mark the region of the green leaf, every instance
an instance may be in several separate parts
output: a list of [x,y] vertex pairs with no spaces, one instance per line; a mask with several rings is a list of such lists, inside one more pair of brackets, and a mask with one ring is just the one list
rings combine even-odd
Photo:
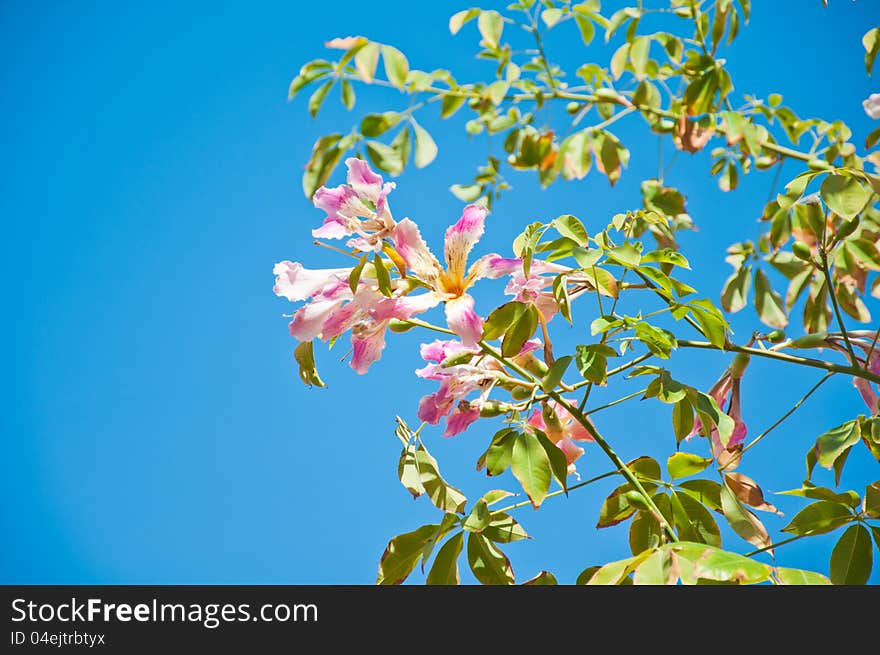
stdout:
[[798,535],[808,535],[823,534],[834,530],[854,520],[852,513],[846,505],[830,501],[820,500],[809,505],[800,511],[782,531]]
[[481,11],[478,20],[478,29],[486,44],[493,49],[498,47],[504,26],[503,19],[500,13],[494,10]]
[[572,356],[564,356],[557,359],[550,368],[548,372],[541,381],[541,387],[544,392],[549,392],[555,389],[560,382],[572,360]]
[[554,477],[559,483],[562,488],[567,492],[567,487],[568,465],[565,453],[540,430],[536,430],[535,432],[548,457],[550,465],[550,469]]
[[715,426],[718,431],[718,436],[721,443],[726,446],[733,432],[735,425],[734,421],[726,414],[721,411],[716,402],[711,396],[699,391],[693,390],[690,399],[695,409],[701,420],[702,426],[701,432],[708,433],[709,426]]
[[702,504],[715,511],[722,511],[721,496],[721,485],[714,481],[705,479],[698,479],[696,480],[690,480],[679,483],[681,490],[690,495]]
[[472,8],[460,11],[452,15],[449,20],[449,31],[454,35],[458,33],[463,25],[479,15],[480,14],[480,10],[476,8]]
[[651,554],[635,568],[633,580],[633,585],[674,585],[678,578],[678,570],[674,560],[670,552],[665,550],[656,550]]
[[861,499],[857,493],[853,491],[849,491],[842,493],[838,493],[828,488],[816,486],[809,482],[805,482],[803,488],[777,492],[779,495],[788,495],[804,497],[819,500],[828,500],[833,502],[842,503],[855,508],[859,503]]
[[465,496],[457,489],[446,482],[440,474],[437,462],[425,448],[423,444],[419,444],[415,454],[419,470],[420,481],[432,502],[435,506],[448,512],[462,512],[467,500]]
[[455,114],[455,113],[464,103],[468,96],[462,93],[448,92],[443,95],[441,103],[441,118],[447,118]]
[[581,15],[575,15],[575,21],[580,32],[582,40],[585,45],[589,45],[592,41],[595,35],[595,28],[591,20]]
[[864,207],[870,198],[872,191],[864,186],[858,178],[845,175],[829,174],[822,183],[820,189],[821,196],[830,209],[843,218],[850,219],[857,215]]
[[830,585],[831,583],[827,577],[819,573],[805,570],[780,567],[776,569],[776,575],[781,585]]
[[670,373],[666,370],[661,370],[655,379],[650,382],[645,392],[645,398],[651,397],[655,397],[665,403],[670,404],[674,404],[686,398],[689,392],[690,388],[671,378]]
[[633,39],[630,45],[629,58],[636,76],[640,79],[644,76],[647,66],[651,40],[646,37],[638,37]]
[[676,452],[667,459],[667,469],[672,479],[677,479],[691,476],[702,471],[713,462],[713,458],[705,458],[695,454],[684,452]]
[[[652,553],[651,551],[646,551],[633,557],[609,563],[597,569],[590,578],[586,580],[585,584],[590,585],[616,585],[621,584],[624,578],[630,573],[643,561],[649,557]],[[586,569],[579,577],[579,579],[587,573]]]
[[772,544],[764,524],[752,512],[745,508],[732,491],[726,486],[722,486],[720,490],[720,497],[723,514],[734,531],[741,537],[758,548],[766,548]]
[[862,43],[865,50],[865,67],[869,77],[872,73],[872,69],[877,55],[880,50],[880,27],[875,27],[864,34],[862,38]]
[[560,274],[555,277],[552,284],[552,289],[554,297],[559,307],[560,314],[572,325],[571,310],[571,301],[568,293],[567,280],[565,274]]
[[413,126],[415,134],[415,156],[414,160],[417,168],[422,168],[430,164],[436,157],[438,150],[436,143],[428,132],[411,117],[411,122]]
[[867,486],[864,498],[864,510],[867,516],[876,519],[880,519],[880,480],[879,480]]
[[319,138],[314,144],[311,157],[302,176],[302,188],[307,198],[311,199],[317,189],[324,185],[332,172],[349,146],[350,142],[347,137],[343,138],[340,134],[331,134]]
[[596,527],[599,528],[609,527],[618,524],[632,516],[637,509],[630,502],[626,492],[634,490],[631,484],[627,483],[616,488],[604,501],[600,509],[599,518]]
[[680,538],[690,541],[709,544],[720,547],[722,542],[719,528],[716,522],[708,510],[690,495],[684,492],[674,491],[670,494],[671,503],[675,524],[678,529]]
[[529,304],[516,321],[512,323],[502,339],[501,350],[502,357],[512,357],[518,355],[527,341],[532,337],[538,325],[538,311],[534,305]]
[[322,84],[310,97],[308,103],[308,109],[310,114],[313,118],[316,116],[328,93],[334,83],[333,79]]
[[571,214],[565,214],[557,217],[552,223],[553,227],[563,236],[575,241],[579,246],[586,246],[588,239],[588,235],[586,230],[581,221]]
[[772,290],[769,280],[761,269],[755,270],[755,307],[762,322],[769,326],[781,329],[785,328],[788,324],[788,320],[782,300],[779,294]]
[[378,114],[368,114],[361,120],[360,131],[362,135],[371,138],[379,136],[395,126],[400,122],[402,116],[396,112],[389,111]]
[[700,558],[695,561],[695,573],[697,577],[716,581],[733,582],[741,584],[754,584],[770,579],[771,570],[769,566],[735,553],[713,548],[705,552]]
[[532,504],[535,508],[539,507],[546,496],[550,486],[551,474],[550,460],[544,448],[536,436],[525,433],[518,433],[513,444],[511,463],[511,470],[529,497]]
[[494,542],[505,543],[525,539],[529,539],[530,537],[518,522],[512,517],[505,513],[497,513],[492,514],[491,521],[487,527],[483,529],[482,533],[485,537]]
[[473,532],[480,532],[488,526],[490,521],[490,514],[487,503],[483,499],[479,499],[474,505],[471,511],[462,524],[465,530]]
[[672,421],[676,442],[679,443],[687,437],[693,429],[694,423],[694,410],[687,395],[674,404],[672,412]]
[[638,266],[641,260],[641,254],[630,242],[626,242],[608,251],[608,255],[621,264],[629,268],[633,268]]
[[374,80],[380,53],[380,43],[369,42],[359,49],[354,56],[355,67],[361,79],[366,83],[370,83]]
[[477,470],[481,470],[485,465],[488,476],[496,476],[501,474],[510,466],[512,455],[513,444],[518,433],[517,430],[510,428],[504,428],[494,435],[489,447],[478,460],[477,465]]
[[482,339],[488,341],[496,339],[504,335],[511,326],[518,321],[527,308],[527,304],[517,301],[512,301],[502,305],[491,312],[484,323]]
[[388,297],[392,296],[391,280],[390,275],[381,257],[377,252],[374,256],[373,264],[379,289],[382,294]]
[[824,467],[830,469],[838,458],[852,446],[859,441],[861,434],[858,420],[851,420],[819,436],[815,445],[815,451],[818,463]]
[[411,494],[415,499],[425,493],[425,489],[421,483],[420,478],[418,465],[416,459],[416,444],[410,443],[402,450],[398,465],[398,476],[400,481],[403,485]]
[[663,328],[657,327],[645,322],[640,322],[635,325],[634,331],[636,338],[640,340],[653,354],[664,359],[668,359],[671,351],[677,348],[677,341],[674,335],[669,331]]
[[593,576],[601,567],[599,566],[591,566],[584,569],[577,577],[575,585],[587,585],[589,581]]
[[541,18],[548,28],[551,28],[561,20],[563,16],[563,10],[558,8],[549,8],[551,9],[546,9],[541,12]]
[[652,263],[663,263],[672,264],[687,269],[691,268],[687,259],[681,254],[669,248],[665,248],[647,253],[641,256],[641,264]]
[[662,543],[662,530],[658,521],[650,512],[643,511],[639,511],[633,519],[630,525],[629,538],[630,549],[633,555],[637,555],[647,550],[655,548]]
[[462,550],[464,533],[458,532],[447,540],[440,549],[428,574],[426,581],[427,585],[460,585],[460,579],[458,565],[458,558]]
[[[366,144],[367,153],[372,163],[378,168],[383,171],[396,175],[400,174],[403,170],[405,163],[401,152],[393,147],[378,141],[367,141]],[[401,133],[408,134],[407,129]]]
[[354,106],[356,101],[355,93],[352,84],[347,80],[343,79],[341,82],[341,98],[344,106],[350,111]]
[[832,584],[843,585],[865,585],[869,579],[873,563],[871,537],[867,529],[861,525],[853,525],[844,532],[833,549],[830,561],[830,576]]
[[302,381],[308,386],[327,387],[318,374],[314,358],[313,349],[313,341],[306,341],[299,344],[294,351],[294,357],[299,367],[299,375]]
[[382,45],[381,50],[384,66],[385,73],[389,81],[397,88],[403,88],[405,84],[409,70],[409,65],[407,60],[403,53],[395,47],[388,45]]
[[425,547],[439,539],[438,531],[441,525],[435,524],[422,526],[415,531],[396,536],[391,539],[380,560],[379,571],[376,584],[381,585],[394,585],[399,584],[407,578],[414,568]]
[[586,380],[598,384],[604,384],[606,380],[607,364],[607,357],[612,356],[616,356],[617,353],[610,347],[604,344],[594,344],[590,345],[578,345],[576,348],[576,364],[579,372]]
[[726,345],[726,338],[728,326],[723,316],[711,302],[704,299],[692,301],[688,306],[692,314],[700,325],[708,340],[715,346],[720,349],[724,349]]
[[749,290],[751,286],[751,267],[745,266],[740,268],[726,280],[722,290],[721,301],[722,306],[725,311],[733,313],[740,311],[747,303]]
[[514,574],[508,558],[490,541],[480,533],[468,533],[467,550],[469,564],[475,577],[484,585],[510,585],[515,583]]
[[551,573],[547,571],[542,571],[534,577],[523,583],[523,586],[554,586],[558,584],[556,577]]

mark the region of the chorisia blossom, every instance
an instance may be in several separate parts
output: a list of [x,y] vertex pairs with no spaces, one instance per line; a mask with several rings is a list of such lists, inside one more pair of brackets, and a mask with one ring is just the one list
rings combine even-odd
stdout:
[[[734,426],[726,445],[721,440],[717,426],[713,425],[709,435],[713,456],[718,459],[735,452],[740,448],[747,434],[747,428],[742,416],[741,403],[741,381],[749,362],[749,355],[739,353],[731,364],[711,388],[708,394],[715,402],[719,408],[733,420]],[[688,438],[703,432],[702,420],[697,416],[692,430]]]
[[353,157],[345,161],[348,170],[347,183],[333,188],[323,186],[316,191],[313,198],[314,205],[327,213],[322,225],[311,232],[315,238],[334,239],[350,237],[347,246],[363,252],[381,251],[384,238],[390,235],[395,226],[387,199],[388,194],[395,188],[395,183],[383,183],[382,177],[372,171],[366,161]]
[[[347,184],[317,189],[313,199],[315,206],[326,213],[323,224],[312,233],[316,238],[331,239],[349,238],[346,244],[356,256],[372,254],[378,261],[362,260],[356,279],[352,279],[354,267],[311,271],[297,262],[283,261],[275,265],[275,293],[293,302],[305,301],[305,305],[295,312],[290,327],[290,334],[302,342],[318,338],[329,342],[351,330],[352,354],[350,366],[362,374],[379,358],[384,347],[386,330],[391,320],[406,320],[443,303],[449,328],[459,337],[463,346],[473,348],[482,337],[483,322],[468,291],[478,279],[511,276],[506,292],[517,300],[535,304],[546,322],[559,310],[552,294],[546,290],[553,280],[545,274],[564,272],[570,268],[537,260],[533,260],[528,277],[524,273],[521,259],[488,254],[467,266],[470,253],[485,231],[486,207],[467,205],[459,219],[445,231],[443,267],[422,238],[418,226],[408,217],[397,223],[391,213],[387,198],[395,184],[386,182],[361,159],[348,158]],[[400,271],[401,277],[390,280],[390,288],[381,289],[380,274],[394,268]]]
[[[565,454],[569,473],[576,473],[575,462],[584,454],[584,449],[578,446],[576,442],[590,442],[594,440],[588,429],[567,411],[564,405],[554,400],[550,400],[545,403],[542,408],[535,408],[527,423],[527,428],[541,430]],[[572,407],[577,405],[577,400],[566,400]]]
[[357,373],[364,373],[380,356],[385,344],[385,333],[391,319],[406,320],[435,306],[437,300],[428,294],[403,295],[398,284],[391,297],[381,294],[374,270],[365,269],[353,292],[349,280],[352,269],[309,270],[294,262],[284,261],[275,265],[273,271],[276,276],[275,293],[294,302],[308,300],[306,304],[294,313],[289,327],[291,335],[300,341],[309,341],[317,337],[325,341],[336,339],[346,332],[351,331],[352,357],[350,365]]
[[[434,426],[446,417],[445,437],[453,436],[462,432],[482,415],[496,415],[502,406],[488,398],[490,393],[497,385],[508,390],[523,383],[508,376],[500,363],[477,348],[455,340],[437,340],[421,346],[421,356],[428,364],[415,372],[420,378],[440,382],[439,389],[421,399],[418,409],[418,418]],[[520,353],[511,359],[516,363],[524,363],[531,352],[541,349],[541,343],[537,340],[530,340],[525,343]],[[465,400],[474,391],[480,391],[477,399]]]

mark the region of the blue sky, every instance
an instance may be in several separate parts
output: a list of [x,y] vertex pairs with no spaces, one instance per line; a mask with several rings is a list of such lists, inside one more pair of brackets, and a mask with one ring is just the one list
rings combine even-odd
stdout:
[[[415,422],[416,401],[433,387],[413,377],[421,334],[396,335],[368,377],[358,377],[341,361],[342,347],[316,355],[329,389],[305,389],[298,380],[285,318],[290,306],[272,294],[271,267],[284,258],[319,268],[340,265],[333,253],[310,247],[309,231],[323,218],[301,194],[299,178],[311,144],[320,133],[348,129],[363,111],[405,106],[402,98],[361,88],[355,115],[343,110],[334,91],[318,121],[310,121],[302,99],[286,102],[287,85],[305,60],[325,55],[321,43],[332,37],[358,33],[399,46],[418,68],[449,67],[460,79],[477,78],[491,69],[471,57],[477,41],[473,25],[451,38],[445,23],[459,3],[385,2],[379,7],[341,0],[334,3],[55,3],[49,8],[23,2],[4,2],[0,11],[3,239],[0,267],[5,284],[2,439],[0,583],[371,583],[387,539],[437,517],[425,498],[414,503],[396,479],[395,413]],[[727,55],[738,93],[780,93],[801,115],[845,119],[860,143],[873,126],[860,101],[877,88],[864,73],[860,36],[877,19],[871,2],[812,1],[793,12],[789,3],[756,3],[753,20]],[[615,131],[633,151],[633,164],[613,190],[597,175],[542,192],[529,174],[510,175],[515,188],[495,209],[479,252],[505,251],[525,222],[573,212],[597,230],[617,211],[639,204],[638,183],[656,171],[656,142],[636,118]],[[520,509],[518,517],[535,539],[508,548],[520,580],[547,568],[569,583],[584,566],[627,556],[626,528],[594,531],[599,502],[613,487],[609,482],[549,501],[539,513]],[[755,221],[770,190],[771,174],[751,175],[734,196],[718,192],[704,157],[679,156],[666,181],[687,192],[689,210],[702,230],[681,239],[696,272],[688,277],[715,299],[729,268],[721,259],[728,243],[759,233]],[[422,119],[441,146],[434,166],[402,175],[390,200],[396,216],[416,219],[437,250],[444,228],[459,216],[462,204],[445,189],[466,180],[487,150],[483,142],[469,143],[460,123],[442,123],[430,113]],[[781,429],[753,450],[744,470],[773,492],[800,485],[804,453],[819,433],[864,410],[848,380],[834,379]],[[753,362],[744,386],[744,410],[753,435],[771,423],[820,376],[773,363]],[[667,408],[648,402],[605,411],[595,421],[625,457],[668,454],[673,444]],[[511,477],[487,481],[472,465],[498,425],[490,420],[449,441],[430,429],[426,439],[447,477],[472,497],[496,486],[515,488]],[[713,355],[684,353],[670,365],[679,379],[706,388],[725,365]],[[825,570],[833,538],[818,538],[778,549],[781,564]],[[572,33],[548,38],[550,56],[570,65],[608,57],[599,44],[584,52]],[[849,459],[844,484],[861,485],[876,478],[876,463],[860,449]],[[608,470],[599,450],[591,448],[579,465],[586,477]],[[738,338],[757,328],[753,313],[745,310],[732,321]],[[782,495],[772,499],[790,517],[803,503]],[[572,331],[559,338],[571,345],[587,338]],[[491,293],[479,296],[483,312],[491,308]],[[787,519],[767,518],[772,533]],[[734,535],[725,534],[729,546],[742,548]]]

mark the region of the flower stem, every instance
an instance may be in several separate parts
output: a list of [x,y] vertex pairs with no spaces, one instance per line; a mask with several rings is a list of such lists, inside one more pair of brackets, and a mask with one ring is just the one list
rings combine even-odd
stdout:
[[[851,376],[863,378],[880,384],[880,375],[872,373],[859,366],[844,366],[825,361],[791,355],[779,352],[729,344],[727,344],[724,350],[743,353],[811,367],[833,372],[846,374]],[[685,347],[715,350],[722,350],[711,343],[687,340],[677,340],[678,347]]]
[[551,391],[550,395],[558,403],[587,430],[595,441],[624,477],[642,497],[645,503],[671,541],[675,542],[679,539],[647,491],[632,471],[602,436],[598,432],[586,416],[575,407],[569,403],[556,391]]
[[845,344],[850,355],[852,364],[855,365],[858,361],[848,335],[840,310],[829,269],[827,255],[824,246],[820,246],[820,253],[822,264],[821,269],[825,278],[828,291],[838,324],[841,330]]
[[752,440],[749,444],[744,447],[742,452],[743,454],[750,449],[764,438],[773,430],[786,420],[790,416],[824,383],[836,373],[830,370],[814,385],[781,417],[763,432]]
[[[618,470],[614,470],[602,474],[570,486],[566,489],[560,489],[545,495],[545,499],[563,494],[584,487],[601,480],[619,474]],[[493,510],[492,514],[499,513],[505,513],[526,506],[532,506],[531,500],[526,500],[497,510]]]
[[802,538],[808,535],[797,535],[781,541],[759,549],[750,552],[745,554],[746,557],[752,557],[756,555],[786,544],[793,542]]

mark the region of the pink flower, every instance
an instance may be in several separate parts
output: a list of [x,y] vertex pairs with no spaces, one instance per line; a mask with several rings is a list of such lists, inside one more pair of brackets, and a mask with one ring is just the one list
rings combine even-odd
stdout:
[[[749,355],[739,354],[728,368],[708,392],[719,408],[733,420],[734,428],[725,447],[721,441],[717,426],[713,426],[709,436],[713,454],[717,460],[726,451],[735,452],[744,441],[747,434],[747,427],[743,419],[741,407],[741,380],[749,361]],[[697,416],[688,439],[704,430],[701,419]]]
[[[482,353],[480,349],[454,340],[438,340],[421,346],[421,356],[428,364],[415,372],[421,378],[439,382],[439,388],[434,392],[423,397],[419,402],[418,419],[434,425],[446,417],[446,429],[443,436],[451,437],[462,432],[482,415],[493,416],[505,411],[506,405],[489,399],[490,392],[498,386],[508,390],[518,383],[511,379],[498,361]],[[536,341],[528,341],[517,357],[524,356],[542,346]],[[479,392],[477,399],[466,399],[474,392]]]
[[880,94],[874,93],[864,100],[862,104],[865,111],[868,116],[873,119],[880,119]]
[[[392,237],[396,250],[414,276],[430,287],[445,304],[447,324],[461,339],[466,346],[473,346],[481,339],[483,328],[483,319],[476,313],[473,299],[467,291],[478,279],[513,275],[522,270],[522,259],[505,259],[496,254],[485,255],[468,267],[467,262],[471,251],[484,233],[486,208],[469,204],[464,210],[460,219],[446,230],[444,248],[445,269],[440,263],[425,243],[415,223],[409,219],[401,220],[394,229]],[[568,269],[536,260],[533,264],[533,273]],[[539,288],[553,281],[538,278],[534,282],[531,278],[523,283]],[[551,311],[550,307],[542,300],[544,307]],[[538,291],[533,293],[536,298],[542,294]]]
[[[587,428],[571,415],[565,407],[554,400],[550,400],[541,408],[536,408],[527,422],[527,426],[544,432],[551,441],[565,454],[570,474],[575,472],[575,461],[581,457],[585,451],[574,442],[594,441]],[[577,400],[567,400],[570,404],[577,405]]]
[[352,236],[346,245],[365,252],[381,250],[383,239],[389,236],[395,225],[387,201],[387,196],[394,187],[394,183],[384,183],[381,177],[372,171],[365,161],[353,157],[346,160],[348,170],[347,183],[333,188],[321,187],[314,193],[313,204],[327,214],[321,227],[312,231],[314,238],[336,239]]
[[274,269],[276,276],[275,293],[292,301],[308,300],[305,304],[295,312],[289,327],[291,335],[303,342],[319,338],[325,341],[336,338],[351,330],[352,355],[350,366],[359,373],[365,373],[373,362],[379,359],[385,344],[385,332],[391,319],[408,319],[435,306],[438,301],[432,294],[406,295],[400,290],[395,290],[391,298],[380,293],[372,266],[366,267],[353,294],[349,282],[350,269],[308,270],[298,263],[285,261],[277,264]]

